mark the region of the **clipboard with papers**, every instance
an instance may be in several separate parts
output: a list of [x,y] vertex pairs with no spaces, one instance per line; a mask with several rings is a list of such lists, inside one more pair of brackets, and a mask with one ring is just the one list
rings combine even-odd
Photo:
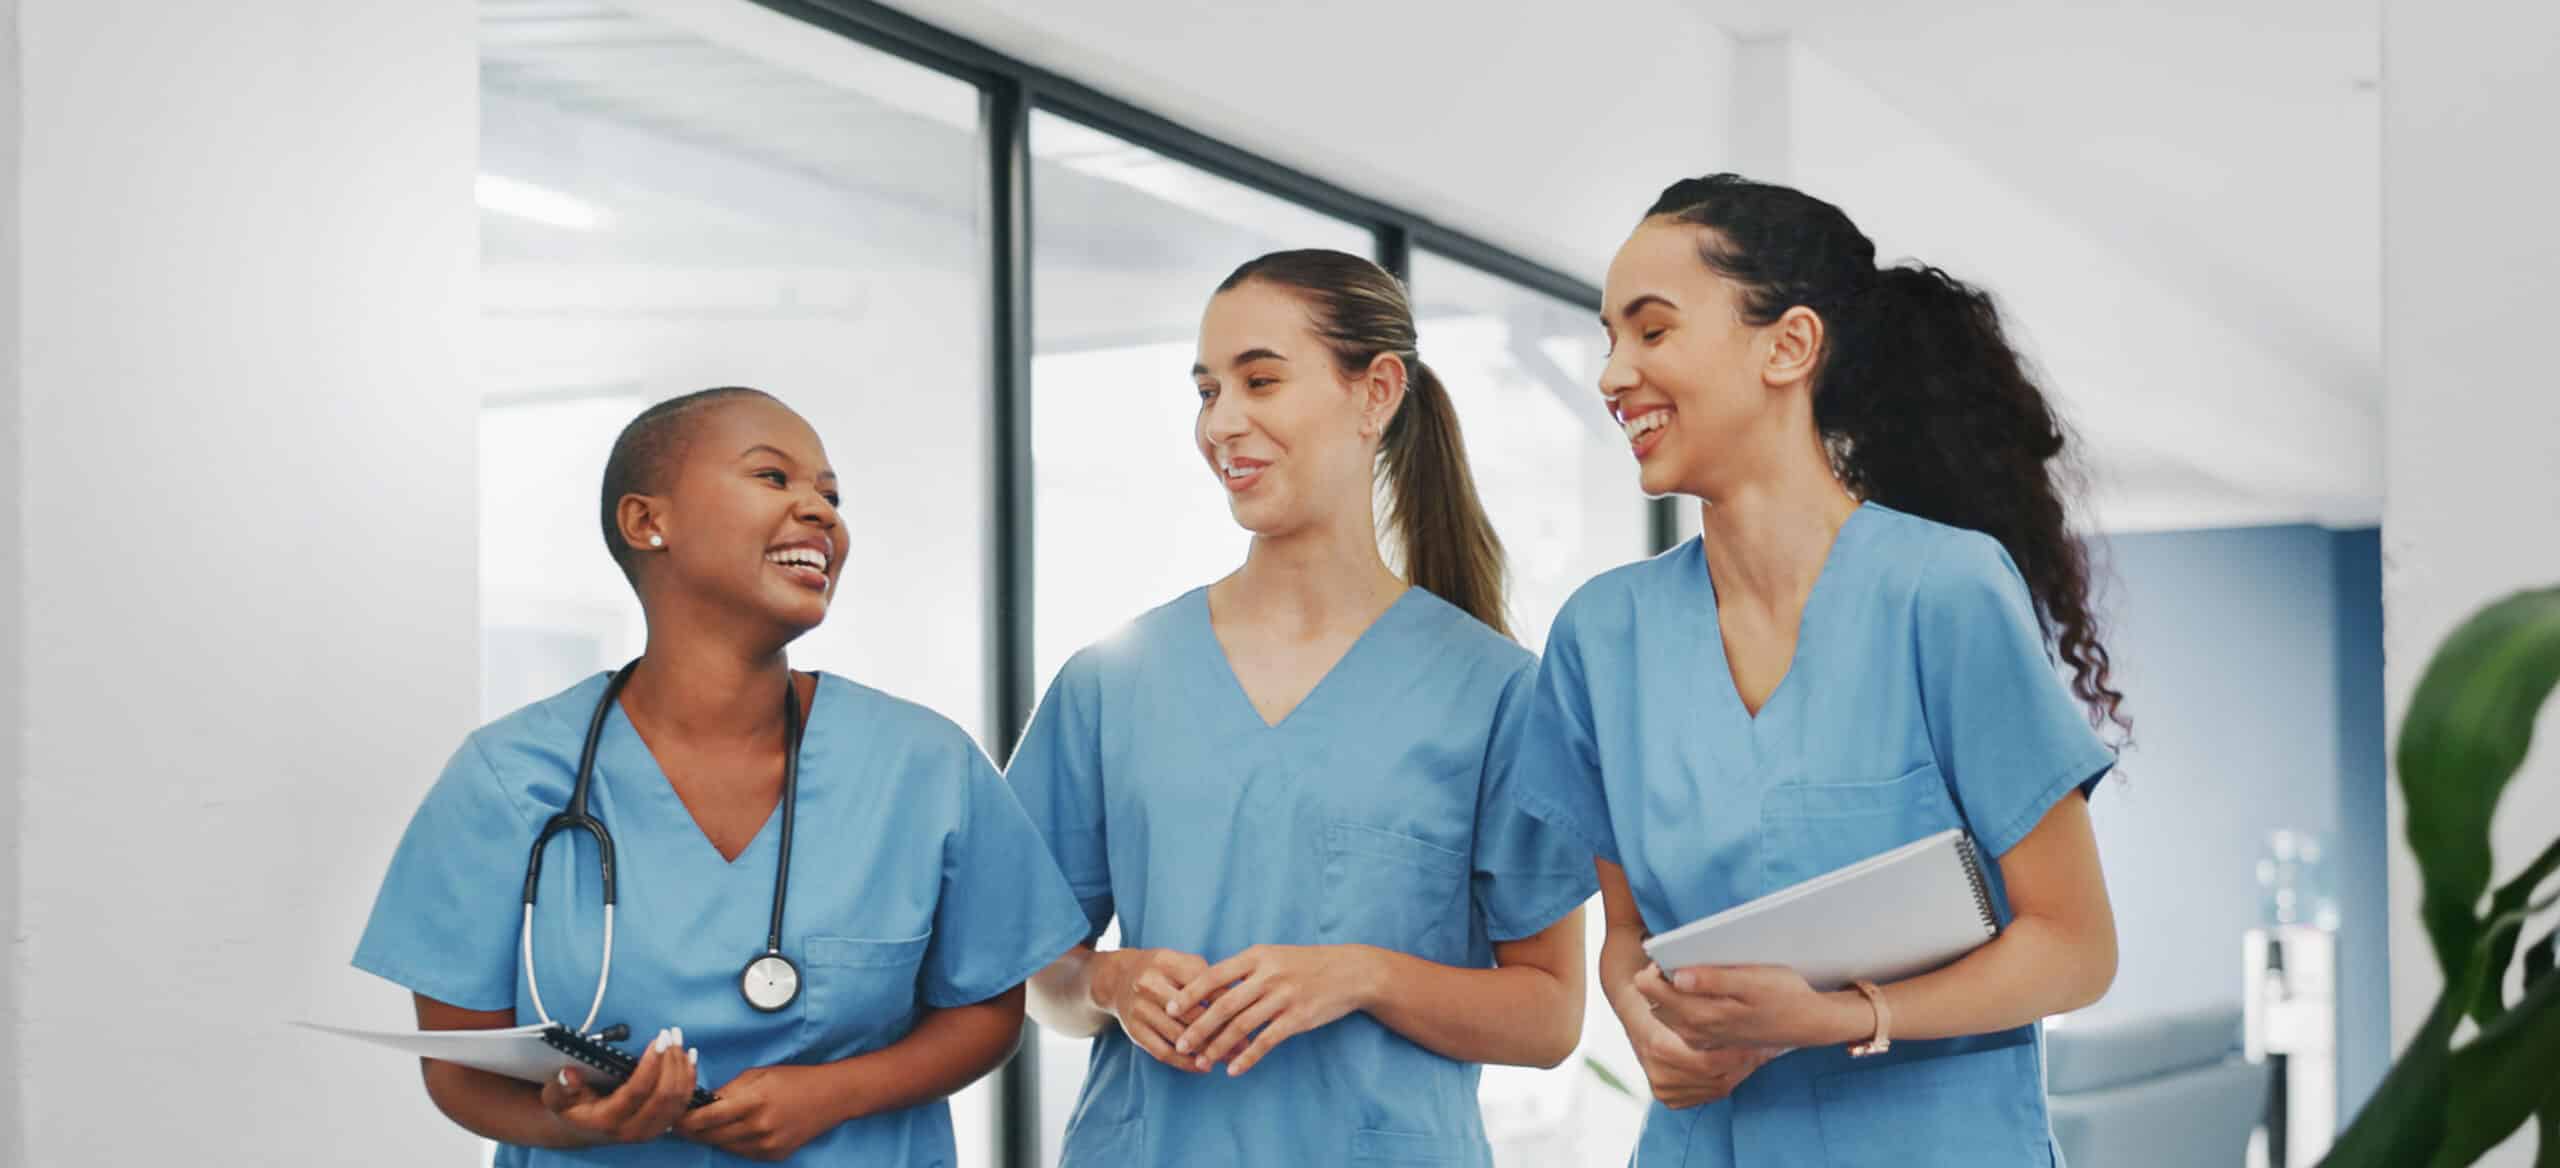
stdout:
[[1778,965],[1794,970],[1819,991],[1841,990],[1860,980],[1886,984],[1944,967],[1992,940],[2000,929],[1979,849],[1962,829],[1950,829],[1654,936],[1643,942],[1646,953],[1664,970],[1716,965]]
[[[589,1081],[608,1091],[624,1082],[637,1067],[637,1057],[594,1038],[574,1034],[556,1023],[501,1029],[425,1031],[381,1031],[299,1022],[305,1029],[336,1035],[529,1082],[545,1083],[564,1069],[575,1068]],[[696,1108],[717,1100],[715,1095],[697,1086],[689,1105]]]

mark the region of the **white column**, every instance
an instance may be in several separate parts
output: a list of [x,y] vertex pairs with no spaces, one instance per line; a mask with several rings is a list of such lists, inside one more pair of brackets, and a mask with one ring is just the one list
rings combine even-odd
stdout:
[[474,320],[476,103],[475,5],[468,0],[18,0],[12,182],[24,234],[10,265],[20,344],[8,365],[21,444],[7,479],[23,520],[0,549],[24,593],[8,612],[8,662],[25,686],[19,820],[6,845],[17,867],[16,993],[6,1036],[23,1110],[9,1128],[27,1163],[466,1163],[477,1145],[426,1103],[414,1065],[286,1028],[287,1018],[405,1021],[407,995],[348,970],[347,959],[398,831],[476,710]]
[[[0,1073],[0,1166],[25,1163],[20,1100],[24,1087],[20,1046],[13,1039],[23,1016],[21,968],[27,957],[20,939],[20,807],[24,754],[26,674],[23,663],[23,462],[24,434],[19,355],[20,293],[16,279],[0,280],[0,943]],[[20,247],[19,164],[21,70],[18,62],[18,0],[0,0],[0,179],[0,269],[0,274],[16,274]]]
[[[2560,583],[2560,379],[2546,338],[2560,311],[2560,239],[2549,230],[2549,192],[2560,183],[2560,157],[2547,148],[2549,111],[2560,106],[2560,8],[2492,0],[2383,0],[2383,244],[2386,405],[2385,614],[2388,699],[2395,728],[2430,654],[2445,635],[2477,608],[2518,589]],[[2395,780],[2391,813],[2391,976],[2394,1041],[2406,1041],[2440,991],[2438,969],[2418,920],[2419,887]],[[2497,874],[2508,877],[2560,831],[2560,753],[2546,739],[2504,797],[2493,838]],[[2484,1163],[2519,1168],[2532,1160],[2525,1134]]]

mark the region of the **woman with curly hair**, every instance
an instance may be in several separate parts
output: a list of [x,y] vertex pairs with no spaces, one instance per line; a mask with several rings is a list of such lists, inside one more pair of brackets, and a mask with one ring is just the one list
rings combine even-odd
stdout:
[[[1630,441],[1645,491],[1700,499],[1702,535],[1659,557],[1606,572],[1580,589],[1553,623],[1525,744],[1506,761],[1525,809],[1580,834],[1596,852],[1608,922],[1599,980],[1639,1055],[1656,1098],[1637,1149],[1637,1165],[2042,1165],[2054,1162],[2042,1084],[2039,1019],[2097,1001],[2117,968],[2114,928],[2085,798],[2115,761],[2096,729],[2124,721],[2090,608],[2088,560],[2064,526],[2065,432],[2007,340],[1989,296],[1927,265],[1876,266],[1874,246],[1838,208],[1797,191],[1722,174],[1667,188],[1613,259],[1601,317],[1613,348],[1599,388]],[[1660,969],[1646,960],[1644,938],[1951,828],[1962,827],[1984,857],[2001,933],[1951,966],[1893,983],[1819,992],[1794,972],[1773,966]]]

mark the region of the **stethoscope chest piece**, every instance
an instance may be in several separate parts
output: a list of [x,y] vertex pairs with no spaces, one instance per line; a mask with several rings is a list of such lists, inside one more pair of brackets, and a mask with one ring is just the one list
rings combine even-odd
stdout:
[[[634,661],[612,675],[591,716],[566,809],[548,822],[532,845],[523,892],[522,966],[536,1015],[546,1023],[552,1022],[539,994],[533,952],[533,918],[545,843],[563,831],[583,831],[592,836],[599,856],[603,910],[603,949],[595,997],[577,1033],[587,1033],[602,1005],[612,962],[615,897],[615,865],[612,835],[587,807],[597,749],[610,711],[638,662]],[[752,1008],[765,1013],[779,1012],[796,1001],[802,984],[798,968],[780,952],[794,829],[798,759],[802,738],[802,716],[796,683],[786,683],[784,707],[784,775],[780,806],[780,837],[768,935],[764,950],[743,967],[740,976],[741,995]]]
[[781,1011],[795,1001],[800,989],[800,977],[796,966],[782,954],[769,952],[758,956],[747,964],[741,974],[741,991],[747,1003],[758,1011],[769,1013]]

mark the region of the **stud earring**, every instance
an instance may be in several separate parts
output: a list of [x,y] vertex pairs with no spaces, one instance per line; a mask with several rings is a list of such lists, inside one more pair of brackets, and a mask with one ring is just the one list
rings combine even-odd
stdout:
[[658,534],[652,534],[649,538],[649,543],[652,548],[662,548],[664,544],[663,536]]

